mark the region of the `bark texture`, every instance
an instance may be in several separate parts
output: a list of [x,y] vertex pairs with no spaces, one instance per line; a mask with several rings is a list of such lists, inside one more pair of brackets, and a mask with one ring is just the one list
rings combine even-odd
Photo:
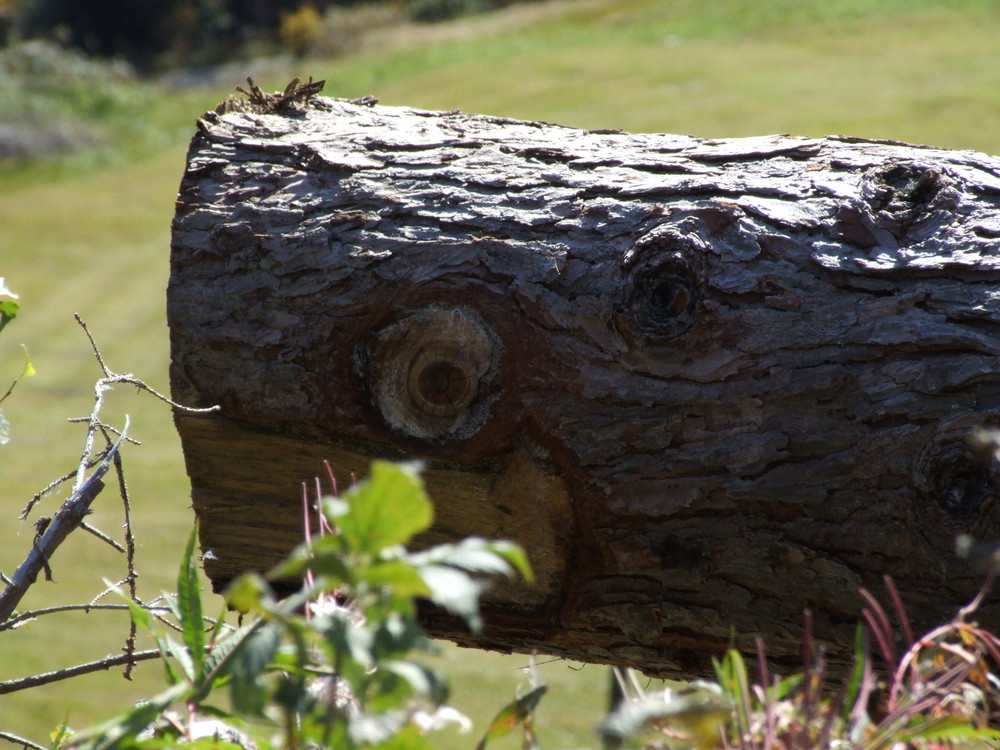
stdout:
[[[423,458],[438,517],[428,542],[470,534],[514,539],[527,546],[540,577],[535,587],[500,585],[488,598],[485,632],[475,640],[438,612],[427,612],[427,623],[436,634],[488,648],[542,651],[639,667],[653,673],[697,673],[735,637],[742,648],[762,634],[776,660],[798,659],[804,607],[834,660],[849,656],[863,585],[881,593],[883,575],[893,576],[918,627],[939,622],[972,596],[983,577],[953,555],[955,534],[1000,537],[999,467],[965,440],[975,428],[1000,426],[1000,158],[888,142],[772,136],[732,140],[585,131],[544,124],[317,98],[301,112],[206,114],[191,145],[175,214],[168,302],[174,399],[185,404],[223,406],[220,415],[177,415],[210,575],[218,588],[243,569],[268,567],[301,538],[299,487],[330,460],[343,482],[377,456]],[[997,609],[986,607],[981,618],[996,625]]]

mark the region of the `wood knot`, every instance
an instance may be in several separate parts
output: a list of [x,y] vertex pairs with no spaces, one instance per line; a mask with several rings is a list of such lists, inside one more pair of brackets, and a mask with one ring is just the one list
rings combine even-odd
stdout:
[[953,211],[959,200],[959,195],[948,176],[940,169],[916,163],[896,163],[869,170],[863,179],[861,193],[872,212],[875,225],[889,231],[898,240],[918,241],[925,238],[939,225],[951,223]]
[[970,530],[983,525],[992,526],[993,501],[1000,487],[1000,464],[992,452],[979,449],[973,439],[978,429],[987,425],[991,420],[989,415],[967,414],[948,420],[939,426],[917,460],[915,471],[915,485],[923,497],[923,513],[928,514],[935,527],[944,524],[951,532]]
[[665,227],[640,239],[623,260],[621,271],[625,277],[625,297],[617,307],[615,318],[618,329],[633,345],[650,346],[670,342],[688,331],[696,321],[696,309],[699,296],[699,280],[697,271],[693,268],[691,258],[698,253],[688,238]]
[[417,438],[434,439],[463,439],[471,436],[482,426],[488,416],[488,387],[498,369],[500,346],[496,336],[475,312],[466,308],[426,308],[409,314],[375,333],[368,358],[368,381],[375,406],[392,428]]

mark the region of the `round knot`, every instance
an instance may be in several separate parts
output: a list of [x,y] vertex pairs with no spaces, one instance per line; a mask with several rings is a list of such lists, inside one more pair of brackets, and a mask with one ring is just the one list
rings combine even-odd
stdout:
[[393,428],[414,437],[460,439],[469,437],[481,427],[488,415],[488,386],[498,369],[500,347],[495,335],[475,312],[467,308],[446,308],[430,307],[410,313],[377,332],[369,349],[367,373],[374,402],[382,416]]

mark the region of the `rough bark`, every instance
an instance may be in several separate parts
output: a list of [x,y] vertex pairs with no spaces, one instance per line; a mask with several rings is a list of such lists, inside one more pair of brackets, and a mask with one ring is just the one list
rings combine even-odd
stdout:
[[965,439],[976,427],[1000,425],[1000,158],[886,142],[777,136],[729,140],[577,130],[538,123],[317,99],[304,112],[206,114],[192,143],[177,204],[168,299],[174,399],[189,404],[223,406],[219,416],[176,415],[201,526],[206,570],[218,588],[245,568],[266,568],[300,539],[299,483],[320,473],[328,458],[344,482],[376,456],[422,458],[439,517],[426,542],[473,534],[525,543],[540,574],[536,587],[501,585],[488,600],[485,634],[474,639],[438,612],[426,616],[433,632],[470,644],[629,664],[657,673],[701,671],[731,640],[746,648],[761,634],[776,660],[798,658],[804,607],[834,660],[849,655],[863,585],[881,592],[883,575],[893,576],[918,627],[946,618],[975,592],[982,578],[953,554],[954,535],[1000,536],[997,463],[979,460]]

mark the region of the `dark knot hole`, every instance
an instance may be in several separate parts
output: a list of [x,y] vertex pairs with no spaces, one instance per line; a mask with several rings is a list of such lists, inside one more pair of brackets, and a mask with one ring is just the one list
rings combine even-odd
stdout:
[[453,363],[445,361],[438,361],[426,365],[420,370],[416,383],[420,395],[427,403],[440,407],[449,407],[456,406],[467,400],[468,378],[465,372]]
[[659,282],[650,289],[646,307],[647,314],[652,321],[666,321],[683,315],[690,307],[692,300],[692,295],[687,285],[676,279],[669,278]]
[[992,498],[995,491],[994,478],[996,460],[981,461],[970,455],[960,455],[946,461],[939,467],[935,477],[934,483],[940,505],[951,515],[958,518],[967,518],[979,512]]

